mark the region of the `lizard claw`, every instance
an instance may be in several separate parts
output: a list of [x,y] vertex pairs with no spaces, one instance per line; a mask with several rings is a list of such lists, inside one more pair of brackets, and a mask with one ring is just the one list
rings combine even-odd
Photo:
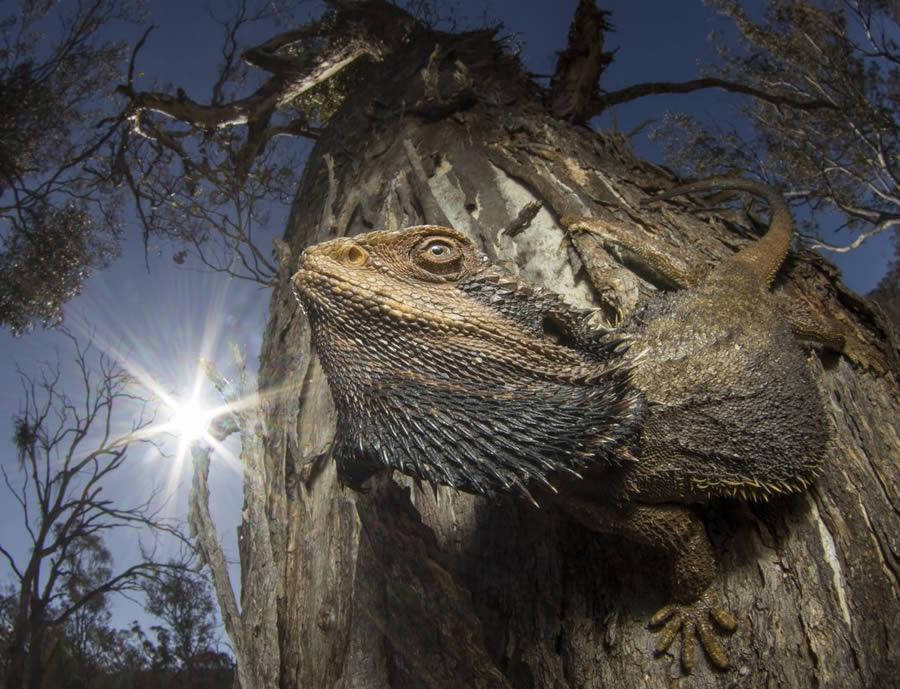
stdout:
[[654,614],[650,621],[651,626],[663,626],[656,648],[657,654],[667,651],[680,631],[681,635],[681,664],[686,675],[691,672],[694,662],[695,639],[699,639],[710,660],[719,670],[728,669],[729,663],[726,653],[717,639],[711,619],[719,630],[730,633],[736,629],[736,623],[733,617],[719,606],[716,594],[711,589],[707,590],[691,603],[670,603]]

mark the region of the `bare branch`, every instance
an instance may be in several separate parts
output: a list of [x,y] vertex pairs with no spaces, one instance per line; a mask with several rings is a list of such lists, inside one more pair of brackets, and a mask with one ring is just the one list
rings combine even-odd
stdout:
[[209,500],[208,477],[211,447],[197,443],[191,447],[194,464],[194,474],[189,502],[188,522],[202,560],[209,568],[226,632],[231,641],[237,656],[242,657],[246,645],[243,636],[243,630],[240,623],[240,615],[228,572],[228,568],[222,547],[216,534],[216,527],[209,512]]
[[[406,13],[379,3],[334,3],[320,20],[278,34],[256,46],[239,53],[239,35],[243,27],[268,16],[269,2],[253,13],[247,2],[238,2],[233,15],[223,22],[222,62],[208,102],[195,99],[180,89],[171,94],[160,90],[138,91],[131,80],[116,89],[128,101],[122,106],[131,134],[119,144],[123,152],[117,171],[131,193],[142,226],[147,254],[150,236],[162,236],[184,244],[205,268],[269,286],[278,274],[270,252],[270,236],[260,236],[268,208],[287,209],[295,190],[306,149],[295,145],[269,145],[275,137],[318,138],[317,124],[327,119],[351,88],[348,66],[357,64],[362,56],[376,61],[402,43],[416,24]],[[248,68],[268,73],[260,84],[247,92]],[[188,250],[181,250],[172,257],[178,263],[184,262]],[[384,18],[397,18],[393,25]],[[229,93],[241,94],[229,100]]]
[[[379,60],[385,51],[381,41],[359,27],[347,25],[347,33],[321,33],[318,23],[277,36],[263,44],[244,52],[244,58],[248,63],[265,69],[273,74],[250,96],[228,103],[205,105],[195,102],[181,91],[175,96],[159,92],[135,92],[130,84],[120,85],[116,90],[129,98],[129,110],[133,116],[143,111],[156,112],[199,128],[206,129],[266,122],[274,111],[281,109],[309,89],[326,80],[351,63],[364,56]],[[307,48],[299,44],[313,37],[317,38],[314,46]],[[276,54],[273,50],[295,49],[287,56]]]
[[808,243],[811,249],[823,249],[839,253],[845,253],[857,248],[871,237],[892,227],[896,227],[900,226],[900,218],[895,217],[882,223],[877,224],[870,229],[857,234],[852,241],[845,245],[838,245],[825,242],[816,237],[803,233],[800,234]]
[[741,83],[710,77],[706,77],[682,82],[647,82],[598,96],[592,100],[589,117],[597,116],[612,106],[650,95],[685,93],[710,88],[717,88],[730,92],[748,95],[776,106],[785,106],[799,110],[835,109],[836,105],[832,102],[822,99],[797,98],[763,90]]

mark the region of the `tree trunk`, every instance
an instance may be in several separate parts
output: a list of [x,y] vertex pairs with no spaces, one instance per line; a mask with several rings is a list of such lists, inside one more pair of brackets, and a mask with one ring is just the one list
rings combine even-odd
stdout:
[[[400,475],[375,477],[367,494],[340,488],[327,452],[336,419],[322,370],[310,348],[308,327],[287,282],[303,247],[335,236],[427,223],[448,224],[468,234],[495,260],[579,304],[625,309],[651,293],[655,286],[627,268],[629,257],[595,234],[566,235],[559,218],[567,214],[604,218],[612,229],[663,249],[684,267],[708,268],[750,240],[729,222],[638,205],[651,193],[673,183],[660,168],[635,158],[620,139],[553,119],[516,61],[486,31],[459,35],[414,35],[404,50],[365,67],[355,90],[324,132],[307,164],[285,235],[293,256],[283,262],[262,350],[261,389],[281,392],[267,408],[268,429],[265,495],[276,570],[284,580],[278,620],[281,687],[516,687],[668,686],[681,672],[676,654],[656,655],[647,619],[668,600],[666,566],[659,552],[588,531],[549,505],[537,509],[517,497],[482,498],[416,486]],[[715,585],[725,607],[737,612],[739,631],[724,639],[733,668],[722,674],[698,658],[690,686],[888,686],[900,675],[900,645],[889,640],[900,626],[898,398],[895,380],[842,356],[821,354],[810,356],[835,431],[824,474],[808,492],[759,504],[717,501],[702,510],[722,570]],[[788,310],[806,309],[838,323],[865,361],[882,364],[893,356],[871,307],[836,282],[836,270],[810,251],[792,253],[774,288]],[[243,608],[267,593],[245,579]],[[242,547],[243,570],[253,567],[251,550]],[[528,224],[528,209],[540,208]]]

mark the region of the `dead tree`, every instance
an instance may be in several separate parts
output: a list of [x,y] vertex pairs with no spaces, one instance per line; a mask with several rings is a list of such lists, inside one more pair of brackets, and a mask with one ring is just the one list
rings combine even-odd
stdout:
[[153,423],[152,402],[137,396],[132,375],[105,355],[96,355],[92,348],[66,333],[73,345],[74,378],[82,386],[75,397],[65,392],[61,364],[47,365],[40,376],[20,374],[24,399],[14,422],[14,441],[18,450],[18,468],[4,466],[2,473],[8,499],[19,505],[28,553],[23,555],[12,543],[0,544],[0,555],[11,570],[16,606],[10,620],[9,645],[4,649],[5,687],[12,689],[38,689],[43,686],[49,640],[62,634],[67,621],[88,610],[108,593],[140,591],[142,582],[166,567],[178,569],[184,564],[154,562],[153,548],[143,548],[139,562],[114,564],[103,540],[115,531],[127,528],[155,538],[164,534],[181,540],[177,525],[161,516],[155,490],[142,501],[129,503],[111,498],[108,483],[123,474],[130,449],[154,441],[146,433]]

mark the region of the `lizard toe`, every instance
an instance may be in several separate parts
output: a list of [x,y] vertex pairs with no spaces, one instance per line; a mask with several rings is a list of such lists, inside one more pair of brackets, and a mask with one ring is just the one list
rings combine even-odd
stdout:
[[721,670],[729,668],[728,657],[718,638],[718,632],[732,633],[735,629],[736,623],[733,617],[719,606],[716,594],[712,590],[708,589],[695,600],[689,603],[674,602],[666,605],[653,615],[650,621],[651,626],[662,626],[656,648],[656,654],[667,652],[680,632],[681,640],[680,662],[683,670],[687,675],[692,671],[694,664],[695,646],[698,639],[712,664]]

